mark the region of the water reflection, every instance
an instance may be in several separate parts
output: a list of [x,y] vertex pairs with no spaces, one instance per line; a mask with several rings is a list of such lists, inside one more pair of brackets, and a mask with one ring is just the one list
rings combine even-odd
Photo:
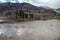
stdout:
[[[60,20],[55,20],[54,18],[54,20],[40,21],[41,20],[37,21],[32,21],[20,23],[10,24],[0,24],[0,35],[3,34],[4,36],[8,36],[8,37],[12,36],[13,37],[17,37],[15,38],[20,37],[21,38],[26,40],[26,38],[32,39],[33,37],[34,40],[38,40],[43,38],[42,37],[46,39],[47,38],[51,40],[54,38],[60,37],[60,30],[59,32],[60,28]],[[22,37],[23,37],[24,38],[22,38]]]

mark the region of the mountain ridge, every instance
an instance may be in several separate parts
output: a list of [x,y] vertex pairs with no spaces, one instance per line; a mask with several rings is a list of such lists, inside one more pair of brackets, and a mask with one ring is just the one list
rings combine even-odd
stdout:
[[[52,14],[56,14],[58,12],[54,11],[55,10],[49,7],[48,7],[44,6],[46,7],[42,6],[40,7],[32,5],[33,4],[25,3],[3,3],[0,7],[0,14],[5,15],[4,12],[12,10],[16,10],[16,11],[19,10],[24,10],[26,12],[37,13],[41,13],[46,14],[44,13]],[[9,13],[10,12],[7,13],[8,15]],[[15,13],[14,11],[12,12]],[[10,13],[10,14],[11,14],[12,13]]]

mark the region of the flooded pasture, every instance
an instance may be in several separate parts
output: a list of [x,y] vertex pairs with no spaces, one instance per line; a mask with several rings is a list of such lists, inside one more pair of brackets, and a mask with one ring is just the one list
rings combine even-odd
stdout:
[[[12,37],[16,38],[13,40],[59,40],[60,38],[60,20],[52,19],[54,20],[40,21],[42,20],[34,21],[22,22],[18,23],[10,24],[5,23],[7,24],[3,23],[5,24],[0,24],[0,36],[5,36],[7,38]],[[7,39],[6,38],[6,40],[7,40]]]

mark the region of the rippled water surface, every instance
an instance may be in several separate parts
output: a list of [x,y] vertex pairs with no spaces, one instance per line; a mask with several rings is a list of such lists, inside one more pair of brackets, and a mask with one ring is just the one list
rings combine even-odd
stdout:
[[12,24],[0,24],[0,35],[3,34],[5,36],[9,36],[7,37],[13,36],[11,37],[19,38],[19,40],[24,40],[22,39],[27,40],[54,40],[60,38],[60,20],[54,20],[56,19],[52,20],[42,21],[41,20],[37,21],[33,21],[23,22]]

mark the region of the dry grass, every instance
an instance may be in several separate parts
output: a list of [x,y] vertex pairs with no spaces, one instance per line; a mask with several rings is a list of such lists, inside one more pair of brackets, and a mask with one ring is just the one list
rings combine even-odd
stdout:
[[13,37],[8,37],[10,38],[6,37],[0,37],[0,40],[17,40]]

